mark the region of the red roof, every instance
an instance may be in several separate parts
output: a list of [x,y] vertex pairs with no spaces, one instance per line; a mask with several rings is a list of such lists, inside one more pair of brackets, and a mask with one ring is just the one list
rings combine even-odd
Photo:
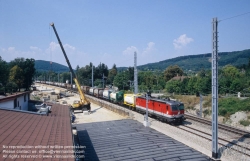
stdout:
[[29,94],[32,92],[30,91],[27,91],[23,92],[18,92],[14,93],[11,95],[3,97],[0,98],[0,102],[6,102],[4,101],[14,100],[16,98],[21,96],[25,94]]
[[[11,154],[10,152],[6,152],[7,150],[16,151],[13,154],[20,156],[17,160],[59,160],[74,160],[73,158],[67,157],[62,159],[54,158],[46,159],[38,158],[34,158],[26,159],[30,156],[24,156],[27,158],[21,159],[21,155],[33,155],[33,157],[37,155],[38,157],[48,155],[46,156],[67,155],[75,155],[71,152],[63,153],[58,153],[59,151],[62,152],[62,150],[72,150],[73,143],[72,138],[71,123],[68,106],[56,104],[52,104],[51,112],[48,116],[44,115],[39,115],[27,113],[6,110],[0,109],[0,158],[4,160],[3,155]],[[51,154],[44,151],[41,153],[38,152],[45,149],[46,151],[50,150],[57,151],[57,153]],[[64,149],[60,147],[64,147],[71,146],[71,148]],[[17,146],[16,149],[11,148],[8,146]],[[26,151],[31,150],[26,154],[22,152]],[[33,149],[36,153],[30,153]],[[47,147],[37,147],[41,145]],[[5,160],[11,160],[9,157]],[[4,148],[4,145],[9,147]],[[57,146],[55,147],[49,147],[51,146]],[[19,150],[25,150],[21,152]]]
[[176,76],[171,79],[172,80],[178,80],[182,81],[186,78],[189,78],[186,76]]

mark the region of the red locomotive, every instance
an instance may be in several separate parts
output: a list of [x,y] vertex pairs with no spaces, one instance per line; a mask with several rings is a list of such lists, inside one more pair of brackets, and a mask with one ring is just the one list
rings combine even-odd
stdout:
[[[177,122],[181,123],[184,119],[185,121],[184,112],[184,104],[180,102],[171,100],[169,99],[158,99],[150,97],[148,97],[148,111],[149,115],[151,115],[163,120],[169,123],[173,123]],[[136,98],[136,110],[141,111],[144,113],[145,113],[146,109],[146,97],[142,96],[140,96]]]

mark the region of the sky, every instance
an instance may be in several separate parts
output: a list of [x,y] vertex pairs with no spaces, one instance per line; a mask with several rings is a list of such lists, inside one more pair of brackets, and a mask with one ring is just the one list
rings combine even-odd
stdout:
[[50,23],[54,22],[56,29],[73,68],[75,69],[77,65],[83,67],[91,62],[96,66],[102,63],[106,64],[110,69],[115,63],[117,67],[125,67],[134,66],[134,52],[137,52],[137,65],[143,65],[181,56],[198,54],[211,53],[212,49],[212,19],[217,17],[219,21],[218,27],[219,35],[219,52],[225,52],[245,50],[250,48],[250,0],[157,0],[59,0],[24,0],[20,1],[16,0],[0,0],[0,55],[2,59],[8,62],[17,58],[32,58],[36,60],[45,60],[59,63],[67,66],[67,64]]

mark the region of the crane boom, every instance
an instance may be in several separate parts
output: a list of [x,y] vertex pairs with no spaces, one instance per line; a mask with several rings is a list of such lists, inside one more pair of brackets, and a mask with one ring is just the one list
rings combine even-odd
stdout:
[[67,63],[70,70],[72,74],[73,79],[77,87],[78,91],[80,95],[80,104],[78,105],[74,105],[76,106],[72,108],[77,108],[77,109],[79,108],[83,110],[85,109],[90,110],[90,103],[86,98],[82,90],[81,89],[80,85],[75,74],[69,61],[63,46],[61,42],[55,27],[54,23],[49,24],[52,26],[56,36],[61,48]]

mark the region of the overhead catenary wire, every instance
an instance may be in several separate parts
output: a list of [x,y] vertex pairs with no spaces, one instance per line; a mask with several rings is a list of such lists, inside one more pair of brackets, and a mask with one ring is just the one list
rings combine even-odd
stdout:
[[217,21],[219,22],[231,19],[241,16],[248,14],[250,14],[250,12],[245,12],[247,13],[244,13],[237,15],[227,18]]

